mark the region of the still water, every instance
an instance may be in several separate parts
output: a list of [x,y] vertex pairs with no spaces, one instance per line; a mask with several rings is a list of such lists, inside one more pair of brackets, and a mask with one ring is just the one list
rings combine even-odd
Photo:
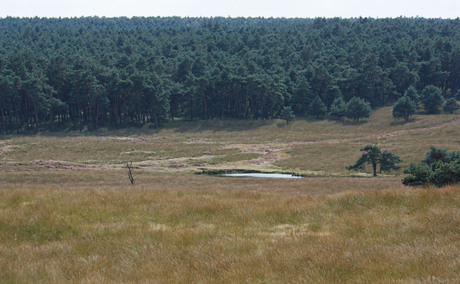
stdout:
[[303,178],[300,176],[295,176],[290,174],[272,173],[234,173],[232,174],[223,174],[220,176],[227,177],[244,177],[263,178]]

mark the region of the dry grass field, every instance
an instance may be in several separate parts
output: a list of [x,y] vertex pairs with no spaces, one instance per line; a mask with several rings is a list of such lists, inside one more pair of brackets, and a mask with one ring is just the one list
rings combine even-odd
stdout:
[[[404,160],[402,167],[420,160],[431,145],[460,151],[460,115],[415,116],[409,123],[392,120],[390,107],[375,112],[366,122],[355,124],[348,122],[298,120],[285,126],[282,120],[248,121],[171,122],[160,130],[138,129],[92,133],[50,133],[33,136],[0,136],[0,283],[191,283],[255,283],[317,283],[460,282],[460,187],[430,188],[414,188],[401,186],[402,171],[370,179],[369,173],[348,172],[344,168],[360,157],[359,148],[371,143],[392,151]],[[241,169],[306,174],[304,179],[281,179],[229,178],[195,174],[201,170]],[[124,165],[132,160],[136,184],[131,185]]]

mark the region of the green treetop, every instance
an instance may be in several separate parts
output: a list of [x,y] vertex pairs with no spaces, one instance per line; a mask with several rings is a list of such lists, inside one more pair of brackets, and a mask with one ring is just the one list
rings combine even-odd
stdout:
[[433,85],[429,85],[422,90],[422,100],[424,107],[425,111],[429,114],[434,114],[439,113],[439,109],[443,104],[444,100],[441,93],[441,89]]
[[355,170],[364,169],[366,164],[371,164],[373,169],[373,176],[377,176],[377,165],[380,164],[380,172],[384,171],[388,172],[392,170],[397,170],[400,168],[395,165],[403,161],[401,159],[390,151],[386,150],[382,153],[381,149],[375,145],[366,145],[365,147],[360,149],[360,151],[364,152],[361,157],[357,160],[355,164],[345,167],[349,170]]
[[309,114],[315,116],[318,120],[319,116],[321,116],[325,115],[327,112],[327,108],[325,104],[324,104],[319,96],[316,96],[310,104],[309,107]]
[[347,116],[357,122],[359,122],[359,119],[364,118],[369,118],[372,111],[372,110],[369,104],[367,104],[364,100],[364,99],[356,97],[352,97],[348,103],[347,105],[348,107],[348,111]]
[[412,115],[416,113],[417,109],[415,102],[413,102],[408,96],[404,96],[401,98],[394,104],[392,113],[394,118],[403,117],[407,122],[409,119],[410,115]]

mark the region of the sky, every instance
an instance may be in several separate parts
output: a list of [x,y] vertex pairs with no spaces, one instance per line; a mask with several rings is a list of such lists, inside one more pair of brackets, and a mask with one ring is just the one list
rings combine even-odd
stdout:
[[333,17],[350,18],[355,17],[392,18],[396,17],[455,18],[460,17],[460,0],[454,0],[323,0],[199,0],[0,0],[0,18],[9,16],[16,17],[70,17],[93,16],[105,17],[162,16],[198,17],[273,17],[300,18]]

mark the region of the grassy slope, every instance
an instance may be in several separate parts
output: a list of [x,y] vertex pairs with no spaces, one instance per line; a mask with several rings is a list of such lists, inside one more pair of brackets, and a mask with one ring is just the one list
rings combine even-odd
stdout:
[[[235,179],[190,174],[200,168],[243,168],[307,172],[318,171],[327,175],[347,175],[344,166],[353,162],[359,155],[359,148],[368,143],[375,143],[398,154],[408,163],[418,161],[431,145],[460,151],[459,123],[429,130],[425,128],[458,119],[458,115],[417,116],[414,121],[404,124],[395,123],[390,117],[391,108],[384,108],[374,113],[367,123],[357,125],[325,121],[297,121],[286,126],[280,121],[230,121],[172,123],[158,132],[123,132],[81,136],[71,134],[2,137],[0,143],[0,282],[138,282],[147,281],[170,282],[372,282],[444,280],[454,282],[460,281],[459,247],[460,197],[458,186],[441,189],[407,188],[400,185],[400,176],[371,179],[343,177],[321,177],[295,180]],[[135,161],[136,186],[130,186],[122,161]],[[368,137],[417,128],[423,130],[384,137]]]
[[[31,167],[36,167],[37,161],[64,161],[94,166],[98,168],[116,167],[127,161],[133,161],[146,171],[159,172],[196,171],[202,168],[215,169],[241,168],[272,171],[279,170],[307,174],[336,175],[348,175],[345,166],[354,162],[360,155],[359,149],[368,143],[377,144],[383,149],[391,150],[404,160],[403,167],[412,162],[418,162],[431,145],[456,150],[460,150],[460,139],[458,133],[460,115],[416,116],[414,120],[408,123],[395,122],[391,116],[391,106],[376,111],[367,123],[355,124],[348,122],[298,120],[287,125],[281,120],[261,121],[219,121],[177,122],[171,123],[158,132],[145,130],[135,131],[103,132],[96,135],[61,134],[26,137],[6,137],[0,141],[0,163],[15,163],[28,164],[32,163]],[[429,130],[430,127],[453,121],[457,123]],[[378,137],[387,133],[391,136]],[[43,167],[52,166],[39,163]],[[415,131],[405,134],[405,131]]]

